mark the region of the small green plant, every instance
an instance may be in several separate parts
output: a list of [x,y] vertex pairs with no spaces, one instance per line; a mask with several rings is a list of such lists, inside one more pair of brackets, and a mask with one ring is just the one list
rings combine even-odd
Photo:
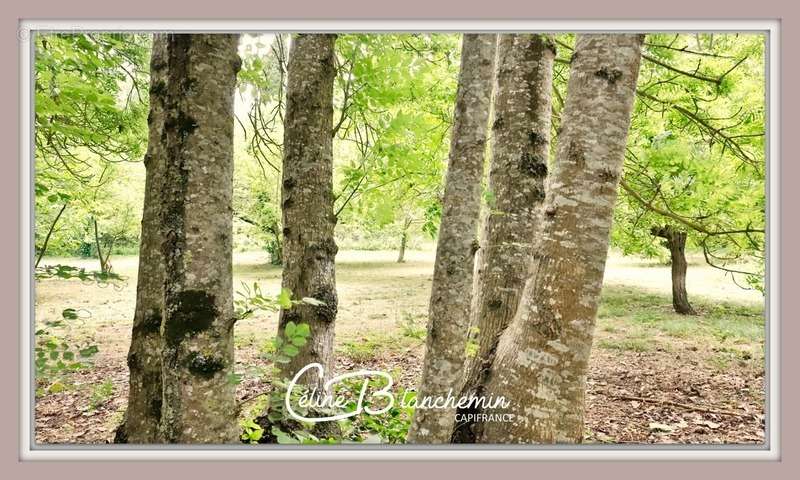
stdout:
[[465,354],[467,358],[473,358],[477,355],[479,348],[479,344],[477,340],[479,337],[480,328],[476,326],[469,327],[467,341],[465,347]]
[[95,410],[107,402],[112,396],[115,390],[114,383],[109,379],[106,380],[92,388],[92,391],[89,405],[91,410]]
[[[261,399],[264,403],[261,416],[257,418],[247,418],[242,421],[241,440],[246,443],[275,442],[282,444],[313,443],[330,443],[334,439],[320,438],[311,432],[313,425],[300,422],[291,416],[285,407],[285,397],[289,379],[281,378],[277,364],[287,364],[300,353],[300,348],[306,345],[311,334],[309,325],[305,323],[298,324],[290,320],[284,327],[281,335],[277,336],[260,350],[262,358],[272,362],[273,368],[268,382],[270,387],[269,391],[252,398]],[[288,310],[299,304],[324,305],[324,303],[312,298],[304,298],[300,300],[292,300],[291,290],[283,289],[277,297],[267,297],[263,295],[258,284],[254,283],[252,288],[244,284],[235,303],[237,319],[247,318],[259,310],[274,312],[281,309]],[[292,390],[292,402],[297,405],[297,400],[304,392],[301,385]],[[267,432],[259,423],[258,419],[265,420],[271,426]],[[299,407],[295,411],[304,416],[309,412]]]
[[417,321],[416,317],[412,313],[404,312],[403,317],[399,324],[403,336],[414,339],[422,339],[426,336],[427,332],[425,325]]
[[262,439],[264,431],[262,427],[251,418],[240,421],[242,429],[241,440],[245,443],[254,444],[258,444],[260,439]]
[[360,363],[368,362],[376,357],[379,345],[378,343],[371,339],[367,338],[362,338],[359,340],[345,341],[342,345],[343,353],[348,357],[355,362]]

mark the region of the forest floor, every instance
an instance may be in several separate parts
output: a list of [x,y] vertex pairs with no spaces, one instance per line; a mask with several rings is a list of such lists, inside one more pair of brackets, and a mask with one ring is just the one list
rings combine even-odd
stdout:
[[[668,267],[650,261],[611,254],[608,264],[588,380],[586,443],[719,443],[758,444],[764,442],[765,381],[763,297],[757,292],[740,290],[722,272],[691,261],[687,281],[690,299],[700,314],[689,318],[672,313]],[[90,366],[70,373],[64,378],[40,379],[35,408],[35,434],[37,443],[104,443],[110,441],[125,409],[128,384],[126,360],[136,292],[136,257],[114,257],[114,270],[126,279],[121,285],[103,285],[75,280],[48,279],[37,282],[35,311],[38,329],[47,321],[61,320],[63,309],[75,308],[79,318],[50,330],[71,344],[99,346]],[[340,300],[336,327],[337,371],[367,368],[391,372],[399,386],[413,388],[419,377],[424,349],[425,323],[433,266],[433,252],[408,251],[406,264],[394,263],[396,251],[342,251],[337,258],[337,286]],[[265,388],[262,380],[278,314],[263,314],[243,320],[236,328],[236,369],[242,376],[238,394],[243,399]],[[259,282],[265,294],[280,291],[280,269],[267,265],[264,253],[237,253],[234,257],[234,284]],[[44,261],[96,269],[96,261],[48,258]]]

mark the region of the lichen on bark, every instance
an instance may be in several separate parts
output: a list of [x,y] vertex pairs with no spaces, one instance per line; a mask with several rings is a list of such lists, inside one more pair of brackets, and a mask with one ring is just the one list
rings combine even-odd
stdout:
[[576,55],[572,63],[567,97],[558,144],[554,171],[549,181],[544,217],[531,264],[531,273],[515,316],[498,343],[494,360],[485,371],[484,393],[506,398],[511,404],[505,412],[513,414],[512,422],[487,422],[473,427],[475,441],[483,443],[575,443],[583,441],[585,382],[605,264],[617,187],[622,168],[639,66],[643,36],[634,34],[587,34],[577,37]]
[[[145,157],[145,193],[138,269],[136,301],[131,342],[128,354],[129,380],[128,405],[123,423],[118,430],[115,441],[140,444],[155,443],[159,441],[160,401],[162,396],[161,365],[161,345],[160,330],[162,321],[164,265],[161,247],[160,211],[165,149],[161,139],[164,128],[167,72],[167,39],[165,34],[154,34],[150,66],[150,111],[148,117],[148,145]],[[155,403],[159,405],[157,409],[152,407]]]
[[[334,328],[338,305],[335,280],[335,257],[338,249],[334,239],[335,218],[333,208],[333,161],[332,152],[334,61],[334,45],[336,36],[329,34],[300,34],[293,38],[289,56],[284,137],[282,184],[282,224],[284,228],[282,287],[291,291],[293,298],[313,297],[323,304],[301,304],[280,313],[279,336],[289,321],[309,324],[310,334],[307,342],[290,362],[281,366],[281,376],[290,378],[305,365],[314,362],[322,364],[328,377],[332,373]],[[300,381],[308,383],[317,382],[317,378],[305,378]]]
[[162,357],[163,397],[160,433],[166,443],[233,443],[239,441],[235,409],[235,384],[229,380],[233,370],[233,328],[232,249],[233,95],[240,62],[237,52],[238,34],[169,34],[167,48],[168,79],[166,83],[167,113],[162,137],[165,145],[164,186],[160,219],[163,230],[162,252],[165,262]]
[[[438,241],[429,309],[428,332],[422,377],[417,398],[447,396],[449,391],[457,392],[463,372],[469,315],[475,250],[474,246],[479,217],[481,180],[483,173],[497,38],[495,34],[465,34],[463,38],[461,63],[443,205],[443,211]],[[408,439],[409,443],[444,443],[449,441],[454,423],[454,409],[416,409]]]
[[[499,337],[514,316],[528,271],[533,242],[539,225],[540,208],[544,200],[550,143],[552,74],[555,51],[551,36],[538,34],[501,34],[498,42],[496,83],[494,102],[494,120],[492,124],[492,154],[489,178],[490,199],[477,258],[470,323],[478,330],[478,352],[468,363],[460,395],[481,394],[483,371],[492,361]],[[462,434],[469,436],[469,424],[462,423],[455,435],[455,441],[462,442],[471,440],[459,438]]]

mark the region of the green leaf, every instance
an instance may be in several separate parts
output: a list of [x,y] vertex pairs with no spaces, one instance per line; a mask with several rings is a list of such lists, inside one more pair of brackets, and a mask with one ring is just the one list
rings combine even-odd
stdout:
[[293,357],[299,354],[299,349],[295,346],[292,344],[286,344],[283,348],[283,352],[286,356],[291,357]]
[[79,351],[80,356],[86,358],[90,357],[96,354],[99,350],[97,346],[96,345],[92,345],[90,346],[80,350]]
[[284,329],[284,335],[288,338],[294,337],[297,326],[293,321],[289,321],[286,325]]
[[308,324],[306,323],[305,323],[298,324],[294,334],[294,337],[301,337],[305,338],[310,336],[310,328]]
[[66,386],[63,383],[59,382],[55,382],[49,386],[48,389],[48,393],[55,394],[63,391],[66,390]]
[[278,297],[278,302],[281,308],[285,310],[290,309],[292,306],[291,295],[291,291],[287,289],[282,289]]

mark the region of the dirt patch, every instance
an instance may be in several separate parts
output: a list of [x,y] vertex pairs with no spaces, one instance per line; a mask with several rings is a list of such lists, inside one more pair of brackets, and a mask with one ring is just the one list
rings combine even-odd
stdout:
[[[757,337],[747,337],[748,341],[713,337],[694,338],[692,329],[684,339],[669,335],[649,325],[665,326],[661,317],[633,316],[623,310],[630,302],[623,294],[642,299],[643,295],[613,290],[617,285],[645,286],[646,291],[669,292],[668,272],[659,272],[661,268],[612,258],[606,280],[610,295],[616,295],[601,312],[587,385],[586,441],[593,443],[651,443],[748,444],[764,442],[764,378],[763,345]],[[110,442],[126,406],[128,385],[126,362],[135,297],[136,258],[123,257],[113,260],[117,272],[128,278],[122,285],[100,288],[96,284],[51,279],[39,282],[36,289],[36,326],[47,320],[58,320],[64,308],[75,308],[81,316],[59,332],[76,343],[95,343],[101,348],[91,367],[72,374],[67,390],[37,397],[35,413],[35,442],[93,444]],[[395,252],[342,252],[337,259],[337,284],[341,304],[337,321],[337,373],[365,368],[389,371],[400,388],[414,388],[419,378],[424,352],[423,340],[384,343],[401,335],[410,322],[424,327],[432,270],[431,252],[408,252],[406,264],[393,263]],[[267,389],[261,378],[270,368],[263,351],[277,328],[277,315],[261,315],[243,321],[236,329],[236,372],[244,375],[237,396],[244,399]],[[242,282],[260,282],[263,292],[278,292],[281,271],[268,265],[264,254],[236,254],[234,289]],[[713,271],[701,270],[700,274],[708,284],[700,293],[704,298],[728,301],[733,297],[749,305],[758,301],[749,292],[738,295],[722,283],[727,280]],[[653,297],[648,305],[636,305],[637,311],[667,316],[669,307],[662,297]],[[371,342],[382,345],[377,354],[355,354],[351,347]],[[717,316],[697,317],[698,326],[726,320],[725,312]],[[96,268],[91,262],[53,260],[49,262]],[[683,324],[675,324],[675,334],[685,335]]]

